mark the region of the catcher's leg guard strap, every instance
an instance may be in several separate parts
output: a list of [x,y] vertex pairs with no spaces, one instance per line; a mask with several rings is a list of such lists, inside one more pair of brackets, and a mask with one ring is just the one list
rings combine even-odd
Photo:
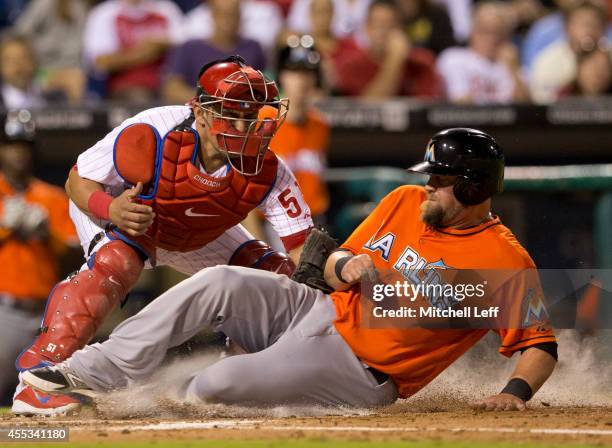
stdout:
[[62,361],[89,342],[105,318],[126,295],[136,282],[144,266],[143,262],[135,250],[122,241],[116,240],[105,244],[93,256],[93,263],[89,262],[90,269],[83,270],[74,276],[56,285],[49,296],[40,333],[32,345],[19,356],[16,363],[18,370],[30,369],[45,361],[58,362]]
[[274,272],[291,276],[296,267],[294,263],[287,254],[273,250],[269,245],[262,241],[258,240],[253,240],[243,243],[234,253],[227,264],[231,265],[242,266]]

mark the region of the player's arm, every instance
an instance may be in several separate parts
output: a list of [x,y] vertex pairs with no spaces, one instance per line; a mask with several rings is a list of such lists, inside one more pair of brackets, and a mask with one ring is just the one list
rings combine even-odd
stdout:
[[69,175],[66,190],[71,200],[83,211],[89,215],[100,219],[109,220],[121,230],[132,236],[143,234],[151,224],[155,216],[152,207],[134,202],[136,197],[142,190],[142,183],[126,191],[114,199],[104,191],[103,185],[95,181],[81,177],[76,170],[72,169]]
[[324,278],[328,285],[336,291],[346,290],[351,286],[360,281],[363,277],[367,277],[374,282],[377,278],[377,274],[372,260],[367,254],[353,255],[350,251],[344,250],[338,250],[331,254],[325,265]]
[[527,348],[522,354],[505,388],[498,394],[487,398],[474,404],[474,408],[486,410],[525,410],[527,401],[534,395],[551,375],[557,362],[556,355],[556,343],[549,342]]
[[258,207],[263,213],[281,239],[287,252],[293,261],[298,264],[303,245],[313,225],[311,214],[293,174],[283,161],[279,159],[276,181],[265,199]]

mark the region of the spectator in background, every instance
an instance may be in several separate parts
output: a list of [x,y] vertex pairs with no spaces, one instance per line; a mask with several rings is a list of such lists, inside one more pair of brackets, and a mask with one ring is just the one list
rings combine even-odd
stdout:
[[565,16],[565,25],[567,37],[549,46],[536,57],[530,76],[530,87],[533,99],[538,103],[549,103],[557,99],[562,89],[576,77],[577,58],[583,53],[590,52],[598,48],[603,49],[608,49],[609,43],[605,37],[607,22],[607,9],[599,2],[585,0],[567,10]]
[[[332,56],[336,50],[338,39],[332,30],[332,26],[334,18],[334,0],[310,0],[308,12],[311,26],[310,25],[311,32],[303,36],[312,36],[314,43],[321,57],[321,86],[326,92],[330,92],[336,84],[335,75]],[[287,45],[288,40],[300,39],[298,31],[292,30],[287,28],[279,37],[280,46],[283,47]]]
[[85,83],[85,77],[81,67],[81,58],[82,40],[75,36],[82,36],[87,12],[87,4],[81,0],[31,0],[27,8],[19,18],[15,26],[16,31],[20,34],[28,37],[36,51],[37,59],[44,90],[51,92],[56,91],[74,104],[79,103],[83,95]]
[[[283,26],[283,16],[279,7],[276,3],[268,1],[241,0],[240,34],[245,38],[257,41],[267,55],[274,49],[277,37]],[[210,1],[205,0],[187,15],[185,22],[185,39],[208,39],[212,36],[214,28]]]
[[413,45],[426,48],[437,54],[449,47],[455,45],[452,26],[448,14],[444,8],[431,2],[430,0],[399,0],[399,4],[402,14],[405,29],[409,38]]
[[36,61],[34,52],[28,40],[22,37],[11,35],[7,35],[0,42],[0,87],[1,91],[0,100],[0,105],[7,109],[32,108],[39,107],[45,104],[42,92],[34,83],[34,78],[36,70]]
[[168,0],[107,0],[92,9],[86,23],[84,37],[84,58],[93,72],[106,78],[106,93],[110,99],[137,102],[151,101],[156,97],[160,82],[160,74],[165,54],[171,45],[177,44],[181,41],[182,25],[182,13],[175,3]]
[[576,96],[595,97],[612,94],[612,59],[609,51],[600,49],[595,49],[594,51],[580,54],[577,59],[577,64],[576,77],[569,86],[563,89],[561,96]]
[[271,142],[270,148],[284,160],[295,175],[305,200],[309,207],[315,224],[321,223],[329,205],[329,197],[323,178],[323,173],[326,166],[326,155],[329,143],[330,128],[322,114],[314,107],[313,103],[321,77],[321,56],[308,40],[302,39],[280,50],[278,60],[278,80],[283,93],[290,101],[290,107],[285,121]]
[[[534,61],[541,51],[558,40],[565,39],[566,35],[564,23],[564,13],[581,2],[583,0],[553,0],[557,6],[555,10],[534,23],[529,29],[523,42],[521,51],[522,59],[522,64],[527,71],[531,70]],[[612,41],[612,27],[609,23],[606,32],[608,39]],[[606,0],[598,0],[601,4],[605,6]]]
[[341,39],[332,55],[338,91],[345,95],[379,99],[397,96],[410,96],[436,98],[442,95],[442,86],[435,69],[435,56],[429,50],[413,47],[401,28],[401,17],[397,4],[391,0],[374,0],[370,7],[364,32],[350,38]]
[[[330,128],[323,116],[313,105],[321,75],[321,55],[312,45],[309,35],[301,39],[289,39],[289,44],[280,50],[277,63],[279,84],[285,97],[289,98],[290,106],[286,119],[271,141],[270,147],[276,155],[280,156],[294,174],[312,215],[315,225],[324,225],[325,215],[329,205],[329,196],[323,176],[326,165],[326,155],[329,143]],[[263,229],[264,217],[256,212],[252,212],[244,223],[251,233],[257,236],[265,237],[267,241],[276,242],[281,248],[280,239],[273,234],[273,229],[267,224]]]
[[438,69],[445,82],[447,96],[451,102],[482,104],[520,102],[529,101],[528,90],[523,82],[518,51],[511,41],[513,26],[508,11],[508,6],[498,2],[480,3],[474,11],[473,27],[468,46],[450,48],[441,53],[438,59]]
[[[334,13],[331,28],[335,37],[346,37],[362,29],[365,24],[367,18],[369,6],[373,0],[333,0],[333,5]],[[312,17],[310,13],[312,0],[294,0],[287,19],[287,27],[293,32],[301,34],[312,34],[314,31],[314,24],[311,19]]]
[[332,27],[334,19],[334,4],[333,0],[311,0],[308,12],[310,18],[311,30],[310,35],[313,37],[318,50],[324,57],[330,55],[335,49],[337,42],[337,38],[333,31]]
[[209,0],[209,3],[213,21],[213,34],[208,40],[198,39],[190,40],[171,51],[164,73],[165,79],[163,90],[163,98],[171,104],[184,103],[192,98],[195,94],[194,88],[202,65],[209,61],[221,59],[237,54],[243,57],[249,65],[258,70],[263,70],[265,66],[265,57],[261,47],[257,41],[245,38],[240,35],[241,11],[241,0]]
[[14,362],[21,349],[34,338],[39,327],[47,296],[50,290],[59,279],[58,259],[70,246],[78,247],[76,233],[68,214],[68,201],[63,190],[32,177],[32,170],[34,138],[34,125],[29,111],[23,110],[9,113],[6,122],[2,124],[0,131],[0,264],[2,271],[0,278],[0,398],[13,389],[15,380]]

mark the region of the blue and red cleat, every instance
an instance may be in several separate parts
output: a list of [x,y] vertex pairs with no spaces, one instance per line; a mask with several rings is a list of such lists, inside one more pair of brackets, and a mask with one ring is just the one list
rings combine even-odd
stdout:
[[25,385],[15,395],[13,400],[12,413],[16,415],[32,416],[36,415],[47,416],[55,416],[64,415],[79,410],[82,404],[81,401],[68,395],[50,395],[33,389],[32,387]]

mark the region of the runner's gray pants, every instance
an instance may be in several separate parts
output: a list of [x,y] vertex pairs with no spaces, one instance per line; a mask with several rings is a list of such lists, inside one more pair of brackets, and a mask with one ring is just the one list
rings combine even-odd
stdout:
[[398,393],[392,380],[379,384],[337,332],[333,324],[336,314],[335,307],[330,297],[284,276],[264,271],[238,267],[219,266],[205,269],[167,291],[137,314],[120,324],[105,343],[97,343],[75,353],[68,364],[93,390],[103,391],[124,387],[147,378],[157,371],[169,348],[180,345],[206,327],[221,331],[249,353],[225,358],[208,367],[194,373],[178,388],[182,399],[245,405],[315,404],[365,407],[386,405],[395,401]]

